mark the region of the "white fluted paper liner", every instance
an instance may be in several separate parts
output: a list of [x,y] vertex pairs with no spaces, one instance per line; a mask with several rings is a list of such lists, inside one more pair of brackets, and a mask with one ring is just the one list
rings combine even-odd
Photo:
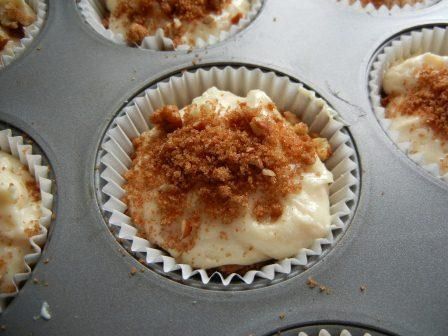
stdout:
[[333,118],[335,114],[322,99],[316,97],[314,92],[308,90],[286,77],[281,77],[271,72],[264,72],[258,69],[250,70],[244,67],[235,68],[231,67],[219,68],[214,67],[185,73],[179,76],[174,76],[152,88],[146,90],[143,95],[138,97],[116,118],[112,127],[108,132],[102,147],[106,153],[101,160],[105,167],[101,172],[101,178],[107,182],[101,190],[109,198],[101,207],[110,214],[109,225],[119,228],[118,237],[131,241],[131,252],[140,252],[146,255],[147,264],[162,263],[164,272],[180,271],[183,279],[188,279],[195,275],[199,275],[203,284],[207,284],[213,275],[208,275],[206,269],[193,269],[190,265],[176,263],[175,259],[153,245],[147,240],[137,237],[137,229],[133,226],[130,218],[124,214],[126,206],[121,200],[125,192],[121,186],[125,182],[123,175],[131,165],[131,155],[134,150],[131,140],[150,128],[149,117],[154,110],[168,104],[184,107],[212,86],[244,96],[252,89],[261,89],[275,102],[280,110],[287,110],[295,113],[310,126],[310,132],[315,132],[328,139],[335,153],[325,163],[328,169],[333,173],[334,181],[330,188],[331,221],[331,230],[327,237],[315,241],[309,249],[302,249],[297,255],[263,267],[259,270],[251,270],[243,276],[232,274],[226,277],[216,271],[223,285],[228,285],[236,276],[247,284],[251,284],[256,277],[273,280],[277,272],[287,274],[291,272],[291,267],[295,265],[307,265],[309,256],[318,256],[322,254],[322,245],[334,244],[333,230],[344,230],[347,224],[342,217],[348,218],[351,210],[347,203],[354,201],[355,195],[350,188],[358,186],[359,181],[351,172],[358,168],[357,164],[350,158],[355,156],[355,150],[347,145],[351,137],[341,131],[343,124]]
[[[106,15],[107,9],[104,0],[80,0],[78,6],[82,14],[86,21],[94,30],[105,38],[115,43],[123,45],[127,45],[125,38],[122,34],[113,32],[112,30],[105,28],[102,22]],[[200,38],[196,38],[194,48],[201,48],[221,42],[245,28],[256,16],[262,5],[262,0],[251,0],[251,8],[244,18],[239,21],[238,24],[232,25],[228,31],[221,31],[219,35],[210,35],[206,41]],[[174,47],[173,40],[165,36],[162,29],[158,29],[155,35],[146,36],[138,48],[156,50],[189,50],[193,48],[189,45],[184,44]]]
[[396,38],[383,49],[375,59],[370,73],[369,80],[370,97],[373,109],[379,121],[383,128],[389,136],[402,151],[406,153],[408,157],[435,176],[447,182],[448,182],[448,173],[443,175],[438,164],[428,164],[424,162],[422,153],[410,154],[409,150],[411,143],[407,141],[403,142],[399,142],[399,132],[391,130],[391,121],[385,117],[386,110],[381,103],[381,91],[383,78],[386,71],[397,62],[403,61],[411,57],[419,55],[428,52],[443,56],[448,55],[448,28],[434,27],[436,28],[425,28],[406,33]]
[[[318,336],[352,336],[352,334],[346,329],[342,330],[339,334],[339,332],[334,333],[334,332],[332,333],[325,329],[321,329],[318,334]],[[299,332],[298,336],[309,336],[307,333],[303,332]],[[369,333],[364,333],[363,336],[371,336],[371,334]]]
[[51,221],[53,200],[52,187],[52,181],[48,179],[49,167],[42,164],[42,155],[33,154],[32,145],[24,144],[22,136],[13,136],[10,129],[0,130],[0,150],[10,154],[19,159],[22,164],[26,166],[38,185],[40,190],[41,200],[41,207],[42,215],[40,219],[40,233],[30,238],[29,241],[35,252],[24,256],[26,270],[24,272],[14,275],[13,279],[16,289],[13,293],[0,293],[0,314],[5,307],[8,300],[18,294],[20,284],[29,278],[31,274],[31,268],[37,261],[41,254],[41,247],[45,244],[47,237],[47,230]]
[[431,6],[440,1],[441,0],[423,0],[418,2],[412,3],[412,1],[408,1],[404,0],[391,0],[389,4],[384,4],[377,8],[371,3],[364,6],[360,0],[336,0],[341,4],[351,6],[354,10],[360,11],[371,14],[377,14],[381,15],[384,14],[388,15],[397,13],[405,11],[415,10],[420,9]]
[[19,44],[12,47],[5,48],[0,56],[0,70],[11,63],[11,62],[21,54],[22,54],[26,47],[30,45],[41,29],[44,23],[46,12],[47,6],[45,0],[27,0],[27,2],[36,14],[36,18],[35,22],[28,26],[24,28],[24,37],[20,39]]

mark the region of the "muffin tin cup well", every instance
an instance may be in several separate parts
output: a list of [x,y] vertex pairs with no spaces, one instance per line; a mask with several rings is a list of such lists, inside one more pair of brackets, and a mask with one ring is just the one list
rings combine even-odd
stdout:
[[40,233],[30,238],[29,241],[35,252],[29,254],[24,257],[25,267],[25,272],[21,273],[15,274],[13,278],[16,289],[13,293],[0,293],[0,314],[4,309],[9,301],[18,294],[20,285],[30,277],[32,268],[38,260],[41,254],[41,249],[45,244],[47,237],[47,231],[51,222],[53,201],[52,186],[53,182],[48,177],[50,168],[42,164],[42,155],[33,154],[33,149],[31,144],[24,144],[24,140],[22,136],[14,136],[11,129],[2,129],[0,132],[0,150],[10,154],[19,159],[21,163],[27,167],[31,175],[35,178],[40,190],[42,215],[40,219]]
[[[105,153],[101,158],[102,166],[100,175],[104,183],[102,190],[107,200],[101,205],[104,211],[109,214],[108,222],[111,227],[118,227],[117,238],[131,241],[130,249],[133,254],[140,253],[144,254],[147,265],[162,263],[164,274],[180,271],[184,281],[198,275],[203,285],[207,285],[214,276],[224,287],[235,281],[251,285],[258,279],[274,280],[277,274],[289,274],[294,266],[308,266],[310,257],[319,258],[322,254],[324,245],[335,245],[335,231],[342,231],[346,229],[356,202],[359,184],[355,149],[349,146],[350,136],[343,132],[344,125],[335,118],[336,114],[321,98],[317,98],[314,92],[306,89],[300,84],[293,82],[287,77],[282,77],[272,72],[265,72],[261,70],[227,66],[222,68],[216,67],[187,71],[177,76],[173,76],[146,90],[129,105],[115,118],[102,143],[102,148]],[[244,96],[252,89],[262,89],[276,104],[279,110],[287,110],[295,113],[310,126],[310,131],[328,139],[333,149],[333,156],[324,163],[333,174],[335,180],[330,187],[331,227],[328,236],[317,240],[307,249],[303,249],[294,256],[263,267],[258,270],[251,270],[242,276],[235,274],[225,276],[219,272],[208,274],[205,269],[195,269],[185,264],[179,264],[165,252],[154,246],[148,241],[137,236],[137,230],[132,224],[131,218],[125,215],[126,205],[121,200],[125,193],[122,187],[125,181],[123,176],[130,166],[133,149],[132,140],[151,127],[148,122],[149,117],[154,110],[168,104],[176,105],[180,107],[190,104],[192,100],[212,86]]]
[[372,106],[377,118],[385,131],[393,141],[408,157],[433,175],[448,183],[448,173],[442,174],[439,165],[435,164],[428,164],[424,159],[422,153],[410,153],[409,149],[412,144],[408,141],[401,141],[399,132],[391,130],[391,121],[384,116],[386,111],[381,102],[381,94],[383,77],[386,71],[392,66],[398,62],[403,61],[411,57],[423,54],[429,52],[439,55],[448,55],[448,28],[444,27],[436,27],[432,28],[424,28],[404,33],[385,45],[378,53],[373,62],[369,77],[369,82],[370,98]]
[[[201,48],[221,42],[242,30],[255,18],[262,6],[262,0],[251,0],[251,8],[246,17],[240,20],[238,24],[232,25],[228,31],[221,31],[219,35],[210,35],[206,41],[200,38],[195,39],[195,48],[185,44],[174,46],[173,40],[165,36],[162,29],[158,29],[155,35],[146,36],[138,48],[162,51],[173,50],[189,50],[197,48]],[[122,34],[113,32],[112,30],[105,28],[102,22],[107,12],[105,4],[103,0],[80,0],[78,6],[86,22],[99,34],[105,38],[117,44],[126,45],[126,40]]]
[[45,0],[29,0],[25,2],[27,2],[36,14],[36,21],[28,27],[24,27],[24,38],[22,38],[16,46],[10,48],[6,48],[0,56],[0,70],[11,63],[15,59],[19,56],[24,52],[25,48],[29,46],[40,31],[44,23],[46,15],[47,5]]
[[370,14],[384,14],[388,15],[395,14],[405,11],[409,11],[416,10],[428,7],[434,4],[441,0],[424,0],[420,1],[404,0],[390,0],[383,4],[377,8],[371,3],[365,4],[360,0],[336,0],[344,5],[350,6],[356,10],[362,12],[366,12]]

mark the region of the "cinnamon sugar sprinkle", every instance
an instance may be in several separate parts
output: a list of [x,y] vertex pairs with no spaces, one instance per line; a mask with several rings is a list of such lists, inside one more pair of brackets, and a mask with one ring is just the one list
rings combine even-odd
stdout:
[[[317,152],[324,161],[330,154],[328,142],[310,138],[307,126],[291,113],[285,111],[284,116],[271,112],[268,117],[261,115],[262,107],[251,108],[245,102],[223,115],[218,114],[211,102],[207,105],[188,105],[182,119],[177,106],[166,106],[156,111],[150,118],[156,129],[144,133],[133,141],[135,151],[131,168],[125,175],[126,202],[133,221],[140,230],[145,232],[150,241],[157,228],[160,232],[166,248],[187,251],[193,247],[200,225],[207,225],[208,220],[218,220],[228,225],[248,210],[260,222],[269,221],[274,222],[283,214],[283,200],[287,195],[301,191],[300,174],[316,161]],[[138,210],[150,203],[156,204],[156,209],[151,214],[154,220],[144,219]],[[271,111],[276,107],[271,102],[267,107]]]
[[[426,65],[417,72],[417,85],[406,92],[401,102],[397,104],[397,113],[404,115],[419,115],[422,119],[425,125],[429,126],[434,132],[437,137],[444,141],[448,141],[448,68],[435,69]],[[388,108],[386,117],[392,118],[397,115]],[[388,104],[392,97],[388,96],[383,102],[383,104]]]
[[[129,43],[140,44],[145,37],[155,32],[158,28],[162,28],[167,36],[171,38],[175,45],[179,44],[181,38],[187,30],[185,23],[190,24],[201,22],[208,24],[214,23],[210,15],[213,14],[219,15],[222,11],[230,2],[230,0],[135,0],[127,1],[121,1],[114,11],[110,14],[116,17],[126,17],[131,23],[128,29],[126,37]],[[242,16],[236,16],[232,18],[232,23],[236,25]],[[109,24],[107,18],[105,23]]]

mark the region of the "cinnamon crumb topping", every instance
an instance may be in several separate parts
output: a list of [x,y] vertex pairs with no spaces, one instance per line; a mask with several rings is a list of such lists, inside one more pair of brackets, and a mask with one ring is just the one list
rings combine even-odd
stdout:
[[[148,239],[159,230],[164,240],[164,247],[186,252],[193,247],[200,225],[207,225],[209,219],[229,224],[248,211],[260,222],[274,222],[283,214],[283,201],[287,195],[301,191],[300,176],[316,160],[316,156],[323,147],[328,154],[328,142],[322,140],[317,141],[307,134],[307,126],[297,119],[293,125],[280,115],[272,113],[269,117],[261,115],[261,108],[252,108],[242,102],[238,107],[220,116],[210,104],[187,106],[182,119],[176,106],[166,106],[156,111],[150,118],[155,130],[144,133],[133,141],[135,151],[131,168],[125,175],[127,183],[123,186],[126,191],[125,201],[136,226],[148,235]],[[133,209],[142,208],[149,203],[156,204],[156,209],[152,209],[150,222]],[[220,239],[227,239],[226,235],[220,235]],[[289,111],[286,116],[292,117]]]
[[[418,115],[422,118],[424,123],[431,128],[438,137],[445,141],[448,141],[448,68],[435,69],[426,65],[417,72],[417,85],[407,91],[400,103],[397,104],[397,113],[404,115]],[[389,108],[387,117],[394,117],[392,113]],[[389,103],[390,96],[387,100]]]
[[[213,21],[211,14],[219,15],[222,11],[230,2],[230,0],[130,0],[120,2],[111,15],[118,18],[125,17],[128,21],[132,23],[128,30],[127,37],[128,42],[133,43],[140,44],[144,37],[155,31],[159,28],[163,29],[166,35],[173,39],[174,43],[178,44],[186,31],[185,24],[202,22],[210,25]],[[240,18],[238,15],[232,18],[232,23],[237,23],[242,16],[242,13]]]
[[24,37],[24,32],[23,28],[32,24],[36,20],[36,16],[29,5],[23,1],[4,1],[0,5],[0,52],[4,49],[7,43],[12,40],[17,40]]

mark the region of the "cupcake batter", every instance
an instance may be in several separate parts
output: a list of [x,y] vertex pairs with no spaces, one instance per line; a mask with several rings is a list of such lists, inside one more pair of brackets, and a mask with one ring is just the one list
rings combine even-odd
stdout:
[[438,166],[442,174],[448,173],[448,57],[428,53],[405,60],[393,66],[385,73],[383,81],[383,89],[387,96],[384,102],[386,107],[386,117],[391,120],[390,129],[398,133],[398,142],[410,142],[409,154],[422,154],[425,165],[434,164]]
[[291,113],[285,112],[283,116],[265,93],[259,90],[250,91],[245,98],[212,87],[179,112],[173,105],[157,110],[151,118],[156,127],[142,135],[134,141],[136,150],[131,169],[126,175],[126,201],[131,218],[143,236],[153,243],[165,249],[180,263],[185,263],[197,268],[211,268],[227,265],[250,265],[272,259],[281,259],[295,256],[301,249],[310,247],[316,239],[327,236],[330,229],[329,185],[334,179],[321,160],[327,159],[330,154],[330,146],[324,138],[309,138],[307,126]]
[[15,292],[15,287],[13,281],[13,275],[26,271],[24,259],[25,255],[32,253],[33,249],[29,241],[31,237],[40,233],[39,221],[42,215],[41,208],[41,204],[39,191],[33,178],[27,170],[18,159],[9,154],[0,151],[0,264],[0,293]]

